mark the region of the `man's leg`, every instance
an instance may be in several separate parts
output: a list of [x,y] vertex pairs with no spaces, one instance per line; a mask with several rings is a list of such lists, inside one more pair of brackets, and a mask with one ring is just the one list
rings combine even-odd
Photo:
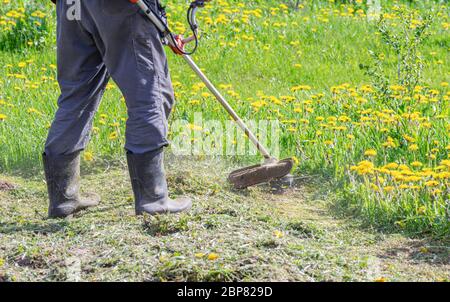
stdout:
[[66,15],[67,5],[64,1],[58,1],[57,8],[58,23],[57,34],[57,52],[58,80],[61,92],[58,102],[58,109],[48,135],[45,150],[46,155],[68,155],[83,150],[88,143],[94,115],[97,109],[109,78],[105,64],[92,36],[83,26],[81,21],[67,19]]
[[[58,80],[61,92],[58,102],[58,109],[48,135],[43,158],[50,200],[49,217],[66,217],[79,210],[98,204],[99,200],[98,196],[93,196],[89,199],[82,199],[79,195],[80,158],[79,154],[86,146],[92,126],[93,117],[98,107],[102,95],[108,81],[108,74],[100,53],[91,35],[86,29],[82,21],[87,20],[69,20],[66,15],[68,6],[65,1],[57,1],[57,48]],[[82,18],[86,17],[82,13]]]
[[[98,26],[99,34],[103,39],[105,50],[104,60],[110,74],[119,87],[125,98],[128,111],[128,116],[126,134],[126,150],[136,154],[141,154],[157,150],[168,145],[167,134],[168,130],[167,122],[174,103],[174,95],[168,68],[167,60],[159,34],[153,24],[140,14],[137,5],[133,4],[128,1],[116,0],[104,0],[91,4],[97,11],[92,13]],[[156,4],[156,0],[149,0],[150,3]]]
[[[152,214],[184,211],[191,207],[191,200],[184,198],[173,200],[169,199],[163,164],[163,148],[168,145],[167,135],[168,129],[167,121],[174,102],[174,95],[164,50],[158,32],[153,24],[143,15],[139,11],[138,7],[126,1],[118,0],[102,0],[89,2],[90,14],[95,19],[95,23],[104,44],[104,61],[112,77],[118,85],[126,100],[128,111],[128,117],[126,133],[126,146],[128,162],[136,204],[136,213],[140,215],[144,212]],[[156,0],[148,0],[156,8]]]

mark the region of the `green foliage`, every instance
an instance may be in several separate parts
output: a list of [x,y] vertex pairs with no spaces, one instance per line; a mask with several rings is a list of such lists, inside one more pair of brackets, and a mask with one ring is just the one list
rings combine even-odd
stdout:
[[[397,8],[398,18],[393,21],[385,18],[382,13],[377,24],[377,30],[387,48],[387,53],[371,50],[370,54],[374,62],[372,65],[360,64],[360,68],[364,70],[371,78],[374,86],[382,99],[389,100],[392,94],[391,85],[400,85],[404,87],[409,95],[412,96],[415,87],[420,84],[423,79],[424,59],[420,52],[425,41],[430,34],[430,29],[433,19],[432,15],[427,12],[422,12],[421,16],[419,11],[409,9],[403,6]],[[393,57],[395,62],[396,70],[395,76],[392,78],[392,69],[386,61],[386,57]]]
[[5,51],[20,51],[29,48],[34,48],[41,49],[45,46],[49,32],[49,27],[46,14],[33,5],[29,5],[15,10],[8,11],[5,15],[0,17],[0,50]]

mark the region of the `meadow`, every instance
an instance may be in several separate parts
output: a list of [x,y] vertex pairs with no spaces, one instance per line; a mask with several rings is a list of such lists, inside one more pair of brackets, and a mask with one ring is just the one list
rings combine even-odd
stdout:
[[[449,39],[449,7],[447,1],[382,1],[380,14],[364,1],[301,1],[297,9],[289,1],[261,0],[243,1],[217,0],[198,13],[202,33],[201,46],[193,58],[221,89],[241,116],[247,119],[260,120],[278,119],[281,124],[281,157],[293,156],[296,162],[295,174],[322,177],[332,180],[340,205],[378,227],[403,231],[416,236],[448,237],[450,233],[450,172]],[[59,89],[56,81],[54,8],[50,1],[18,1],[0,0],[0,173],[8,174],[39,168],[42,149],[55,110]],[[95,120],[91,143],[83,156],[85,165],[123,157],[124,133],[127,109],[118,88],[111,81]],[[188,121],[189,138],[195,131],[206,137],[209,130],[194,124],[194,113],[201,112],[204,118],[225,121],[229,119],[203,85],[195,78],[181,59],[168,53],[177,103],[172,119],[184,119]],[[185,20],[186,0],[166,1],[169,19],[175,32],[187,32]],[[239,163],[258,162],[257,157],[246,156],[226,160]]]

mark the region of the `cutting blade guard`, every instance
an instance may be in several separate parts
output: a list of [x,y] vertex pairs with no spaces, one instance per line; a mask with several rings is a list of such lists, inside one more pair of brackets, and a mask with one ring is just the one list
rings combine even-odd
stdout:
[[282,178],[288,175],[291,171],[294,165],[294,161],[290,158],[283,160],[251,166],[234,171],[229,175],[228,180],[234,187],[236,189],[244,189],[256,185],[269,182],[273,180]]

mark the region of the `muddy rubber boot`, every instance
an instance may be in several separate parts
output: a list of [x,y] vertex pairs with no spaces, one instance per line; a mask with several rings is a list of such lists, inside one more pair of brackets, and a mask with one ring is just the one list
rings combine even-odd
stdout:
[[65,218],[81,210],[98,205],[100,201],[100,197],[95,194],[89,194],[85,198],[81,198],[79,194],[80,168],[80,152],[69,155],[51,156],[43,155],[43,160],[47,184],[50,203],[48,213],[49,218]]
[[177,213],[189,210],[192,205],[191,199],[183,197],[173,200],[168,197],[168,192],[163,163],[163,149],[143,154],[137,154],[127,153],[127,158],[130,176],[135,199],[135,203],[136,215],[141,215],[145,213],[152,215],[160,214]]

